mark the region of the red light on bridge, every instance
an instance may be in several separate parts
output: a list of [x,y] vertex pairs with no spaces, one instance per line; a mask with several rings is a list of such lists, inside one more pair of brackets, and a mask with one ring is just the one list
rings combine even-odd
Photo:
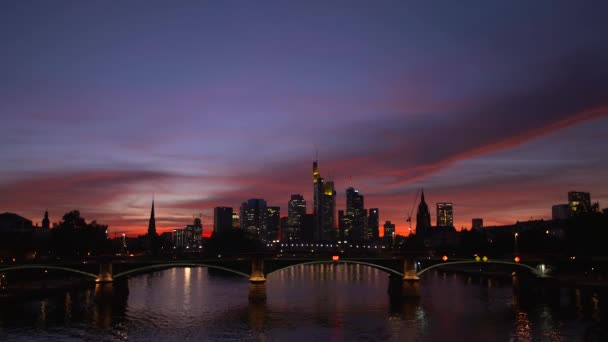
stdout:
[[514,259],[515,262],[518,263],[519,263],[521,259],[520,258],[519,256],[516,256]]
[[448,258],[445,254],[442,258],[442,259],[444,262],[448,260]]
[[332,255],[332,260],[334,261],[338,261],[339,260],[339,256],[338,255],[334,255],[333,257]]

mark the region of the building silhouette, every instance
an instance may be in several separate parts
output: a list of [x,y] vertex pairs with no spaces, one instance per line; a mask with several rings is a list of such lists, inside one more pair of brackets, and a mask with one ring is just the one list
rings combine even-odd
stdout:
[[280,207],[276,206],[266,207],[265,222],[265,230],[266,236],[262,238],[267,241],[271,241],[278,240],[279,236],[280,222]]
[[48,215],[48,211],[45,211],[44,217],[42,221],[42,228],[45,229],[50,229],[50,221]]
[[346,188],[346,211],[344,216],[345,230],[345,238],[350,241],[350,240],[358,242],[364,240],[366,236],[365,235],[367,223],[367,213],[364,207],[364,196],[360,194],[358,190],[352,187]]
[[421,194],[421,199],[419,204],[417,213],[416,218],[416,235],[422,236],[424,237],[429,235],[431,228],[431,219],[430,214],[427,203],[425,201],[424,192],[422,189]]
[[335,214],[335,202],[336,194],[333,181],[325,181],[320,175],[318,169],[318,161],[313,161],[313,205],[314,225],[313,240],[318,241],[326,241],[335,239],[336,235]]
[[227,232],[231,230],[233,226],[233,207],[214,207],[214,233],[222,233]]
[[472,221],[472,229],[475,230],[481,230],[483,227],[483,219],[481,218],[473,218]]
[[586,192],[570,191],[568,194],[568,201],[570,212],[572,216],[581,216],[589,214],[592,212],[592,208],[591,204],[590,193]]
[[447,203],[436,203],[437,213],[437,227],[449,227],[453,226],[453,207],[452,203]]
[[386,221],[383,227],[383,240],[385,244],[394,244],[395,239],[396,235],[395,228],[397,227],[390,221]]
[[265,200],[261,199],[249,199],[248,201],[243,203],[240,209],[241,215],[240,219],[241,229],[249,233],[251,237],[266,240],[267,236],[266,227],[267,204]]
[[148,230],[148,236],[157,236],[155,220],[155,215],[154,198],[152,202],[152,203],[150,216]]
[[302,232],[304,220],[306,213],[306,202],[303,196],[299,194],[293,194],[290,199],[288,203],[288,210],[287,229],[283,231],[282,239],[289,241],[296,241],[302,239]]
[[379,209],[377,208],[370,208],[369,211],[368,223],[367,225],[368,239],[372,239],[376,242],[379,238]]

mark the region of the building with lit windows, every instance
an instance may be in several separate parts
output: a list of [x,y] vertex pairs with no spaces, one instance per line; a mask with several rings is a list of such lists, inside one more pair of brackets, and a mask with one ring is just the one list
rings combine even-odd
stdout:
[[265,223],[265,227],[266,235],[264,239],[267,241],[273,241],[279,239],[280,217],[280,207],[273,206],[273,207],[266,207]]
[[568,194],[568,201],[570,212],[573,216],[580,216],[590,214],[592,211],[591,201],[589,192],[570,191]]
[[453,207],[452,203],[436,203],[437,211],[437,227],[449,227],[453,226]]
[[282,235],[282,240],[293,241],[297,241],[302,239],[302,233],[304,218],[306,214],[306,202],[303,196],[299,194],[293,194],[290,199],[288,203],[288,211],[287,226]]
[[370,208],[369,211],[368,221],[367,228],[367,239],[378,240],[379,238],[379,209],[377,208]]
[[265,200],[261,199],[249,199],[248,201],[243,203],[240,209],[241,215],[240,219],[241,229],[249,233],[252,237],[266,240],[267,236],[266,227],[266,221],[267,205]]
[[367,213],[364,207],[364,196],[360,194],[358,190],[352,187],[346,188],[346,208],[344,220],[345,222],[345,239],[352,241],[362,241],[365,239],[365,235],[367,223]]

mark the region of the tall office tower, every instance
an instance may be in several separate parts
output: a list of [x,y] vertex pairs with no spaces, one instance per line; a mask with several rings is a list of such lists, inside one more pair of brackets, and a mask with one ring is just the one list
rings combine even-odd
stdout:
[[452,203],[436,203],[437,211],[437,227],[453,227],[453,207]]
[[266,227],[266,210],[267,208],[266,201],[262,199],[249,199],[248,201],[242,204],[241,209],[242,214],[241,219],[241,227],[253,237],[266,240],[267,236]]
[[368,234],[370,235],[370,239],[377,241],[379,238],[379,212],[378,208],[371,208],[369,211],[368,223],[367,228],[368,226]]
[[201,218],[200,217],[198,218],[194,218],[194,222],[192,226],[193,232],[194,232],[194,236],[193,238],[195,243],[200,245],[202,241],[203,227]]
[[314,236],[315,218],[313,214],[306,214],[303,221],[302,228],[302,240],[306,242],[313,242],[314,240]]
[[481,218],[473,218],[472,221],[472,229],[475,230],[481,230],[483,227],[483,219]]
[[366,227],[366,212],[364,208],[364,198],[357,190],[350,186],[346,191],[346,224],[347,224],[345,232],[348,236],[348,239],[356,242],[364,240],[364,234]]
[[288,204],[288,216],[287,229],[283,231],[282,240],[291,241],[297,241],[302,239],[302,232],[304,217],[306,214],[306,202],[301,194],[293,194]]
[[393,236],[395,232],[395,224],[394,224],[390,221],[386,221],[383,228],[384,228],[384,238],[385,240],[393,237]]
[[267,241],[273,241],[279,239],[280,215],[280,207],[267,207],[266,210],[265,221],[265,225],[266,235],[264,239]]
[[313,161],[313,210],[314,220],[313,241],[321,241],[323,238],[323,230],[324,226],[323,217],[324,219],[323,212],[324,208],[323,203],[325,187],[324,184],[324,179],[320,175],[318,169],[318,161]]
[[224,233],[229,231],[232,229],[233,221],[232,223],[233,215],[233,207],[214,207],[214,233]]
[[431,225],[431,219],[429,210],[424,197],[424,193],[422,190],[421,196],[421,200],[419,204],[416,219],[416,235],[421,236],[426,236],[430,233]]
[[334,241],[337,237],[335,220],[336,192],[334,188],[334,181],[328,181],[324,183],[324,190],[322,204],[323,209],[322,214],[322,224],[323,226],[321,240],[326,241]]
[[49,229],[50,227],[50,221],[48,215],[48,211],[45,211],[44,217],[42,221],[42,228],[45,229]]
[[151,208],[151,212],[149,222],[148,232],[148,236],[155,236],[157,235],[155,223],[155,218],[154,203],[154,199],[153,199]]
[[577,216],[586,215],[592,212],[591,205],[590,194],[589,192],[585,192],[569,191],[568,194],[568,201],[570,209],[572,216]]
[[289,227],[288,218],[287,216],[283,216],[280,220],[280,226],[279,230],[278,239],[276,240],[282,241],[287,234],[288,228]]
[[232,217],[232,228],[236,230],[236,229],[240,229],[240,222],[239,213],[235,212],[233,212]]
[[339,239],[343,241],[348,241],[348,238],[346,234],[346,226],[347,226],[346,222],[346,218],[344,210],[339,210],[338,213],[338,219],[339,235]]

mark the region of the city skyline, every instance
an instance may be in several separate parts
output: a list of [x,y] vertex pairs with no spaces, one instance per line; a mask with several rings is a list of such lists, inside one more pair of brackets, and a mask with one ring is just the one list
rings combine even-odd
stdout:
[[185,3],[181,6],[127,3],[119,8],[92,3],[22,3],[0,2],[0,35],[10,53],[0,57],[0,118],[0,152],[3,156],[0,178],[0,212],[13,212],[40,223],[46,210],[54,223],[76,208],[88,219],[109,225],[110,230],[136,235],[147,232],[152,196],[156,204],[155,230],[160,233],[192,223],[192,215],[202,213],[205,232],[211,231],[214,207],[237,207],[249,198],[261,198],[285,215],[291,194],[302,194],[311,214],[314,196],[310,184],[310,166],[318,149],[320,174],[334,182],[336,211],[345,209],[345,190],[352,186],[364,194],[366,208],[379,208],[380,226],[390,220],[402,236],[410,229],[406,220],[418,189],[423,187],[434,223],[436,203],[447,201],[454,204],[454,226],[470,228],[472,218],[482,218],[485,226],[535,219],[551,219],[551,206],[566,202],[569,190],[591,192],[592,201],[607,207],[608,141],[608,49],[601,1],[594,6],[570,3],[492,4],[481,2],[468,8],[448,3],[441,9],[390,2],[370,8],[362,3],[261,4]]

